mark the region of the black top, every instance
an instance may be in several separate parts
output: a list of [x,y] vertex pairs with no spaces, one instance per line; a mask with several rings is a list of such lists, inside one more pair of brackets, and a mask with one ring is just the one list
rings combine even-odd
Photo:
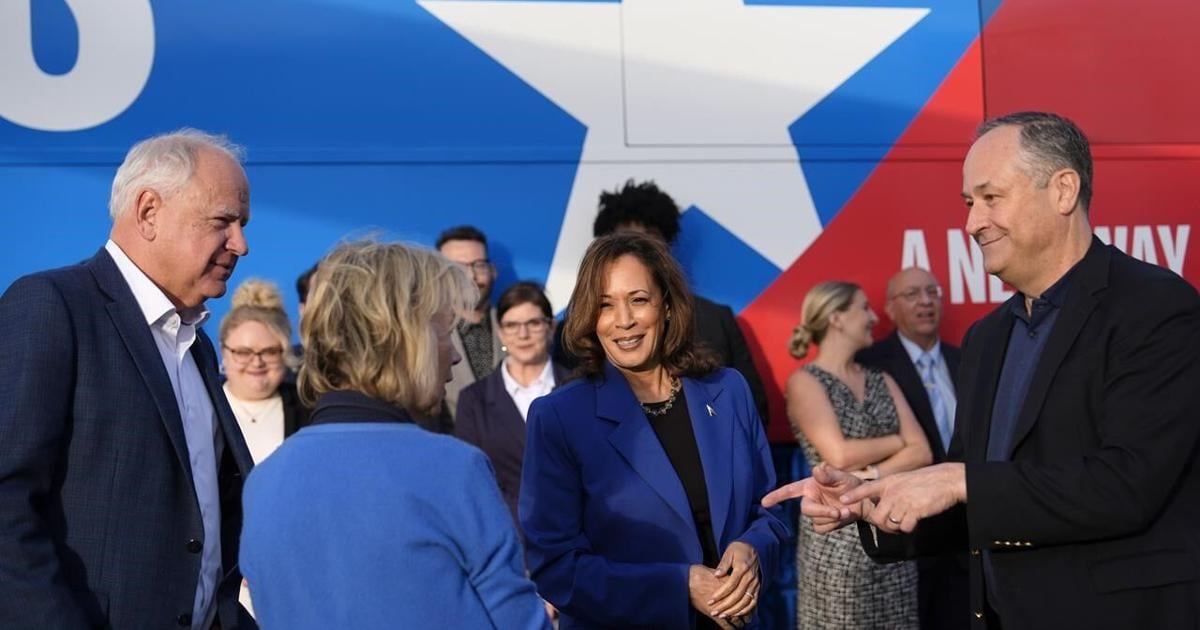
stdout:
[[405,410],[386,402],[368,396],[357,391],[341,390],[324,393],[318,399],[309,419],[311,425],[338,423],[377,422],[413,422],[412,418]]
[[[684,392],[680,389],[670,407],[663,415],[646,415],[667,456],[683,485],[691,508],[703,555],[703,563],[709,567],[716,567],[720,559],[715,544],[705,476]],[[708,618],[697,614],[697,628],[704,629],[718,627]],[[645,405],[654,409],[660,409],[667,404],[663,402]]]

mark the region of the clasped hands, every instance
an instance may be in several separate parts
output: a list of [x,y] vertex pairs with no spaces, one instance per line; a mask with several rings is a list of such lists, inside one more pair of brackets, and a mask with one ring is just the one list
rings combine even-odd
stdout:
[[712,619],[724,630],[743,627],[749,623],[758,603],[760,583],[759,561],[756,550],[747,543],[736,541],[729,545],[716,568],[711,568],[701,565],[692,565],[689,570],[688,583],[691,604],[696,610]]
[[965,503],[967,498],[964,464],[958,463],[944,463],[908,472],[893,474],[875,481],[865,482],[854,475],[822,464],[814,468],[811,477],[786,485],[766,495],[761,503],[768,508],[788,499],[802,498],[801,513],[810,518],[817,533],[827,533],[863,519],[886,533],[911,533],[922,519],[944,512],[958,503]]

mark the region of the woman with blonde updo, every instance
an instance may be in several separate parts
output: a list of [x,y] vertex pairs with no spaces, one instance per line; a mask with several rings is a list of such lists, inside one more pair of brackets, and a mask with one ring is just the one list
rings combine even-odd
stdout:
[[[860,287],[850,282],[830,281],[816,285],[805,297],[801,318],[788,347],[795,358],[805,358],[812,344],[820,348],[818,357],[791,375],[786,389],[788,418],[811,466],[829,466],[870,479],[931,464],[932,455],[924,434],[896,383],[886,374],[856,363],[854,353],[873,344],[871,332],[878,320]],[[798,584],[797,628],[917,628],[917,575],[914,563],[876,564],[863,552],[856,528],[845,528],[826,535],[817,535],[809,518],[801,517],[797,560]]]
[[309,411],[301,404],[294,384],[284,382],[287,371],[296,367],[297,361],[290,351],[291,327],[279,290],[274,284],[258,279],[250,279],[239,285],[232,298],[232,308],[222,321],[219,331],[223,368],[227,379],[224,385],[224,391],[244,436],[254,462],[259,463],[288,437],[306,424]]

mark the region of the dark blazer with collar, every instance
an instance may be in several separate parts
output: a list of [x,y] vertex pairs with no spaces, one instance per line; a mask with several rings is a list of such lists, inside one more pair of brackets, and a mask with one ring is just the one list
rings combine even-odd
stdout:
[[1009,462],[986,462],[992,404],[1014,316],[1006,303],[973,326],[964,341],[956,429],[949,458],[966,462],[967,503],[921,523],[913,536],[880,536],[877,548],[867,526],[859,526],[867,553],[890,558],[958,546],[971,549],[971,600],[973,626],[985,627],[982,550],[990,550],[999,602],[989,602],[1007,628],[1200,628],[1200,428],[1200,299],[1195,288],[1171,272],[1131,258],[1096,239],[1069,279],[1066,298],[1036,369],[1016,426]]
[[[482,450],[490,460],[502,495],[516,523],[518,499],[521,481],[521,472],[526,440],[526,422],[506,389],[500,364],[488,377],[469,386],[462,391],[458,399],[455,427],[456,436]],[[562,386],[569,377],[569,370],[551,362],[556,388]]]
[[[81,264],[19,278],[0,299],[0,496],[0,628],[177,627],[190,624],[201,559],[195,548],[204,535],[182,422],[173,391],[151,331],[129,287],[105,250]],[[247,627],[237,599],[241,579],[236,563],[241,523],[241,487],[252,461],[221,388],[213,345],[201,330],[191,350],[216,411],[221,447],[217,470],[220,496],[222,576],[216,587],[217,619],[223,628]]]
[[[946,449],[942,444],[934,413],[921,377],[912,361],[897,332],[893,331],[890,335],[858,353],[855,358],[861,364],[879,369],[889,374],[897,383],[923,430],[932,450],[934,463],[939,463],[946,460]],[[941,354],[949,370],[953,384],[957,387],[957,372],[961,355],[958,348],[947,343],[943,340],[939,344]]]
[[[609,364],[602,378],[577,380],[534,402],[530,409],[520,500],[520,517],[526,540],[528,568],[541,596],[561,610],[561,629],[616,627],[690,628],[688,574],[690,565],[702,563],[703,555],[684,487],[624,377]],[[733,541],[743,541],[756,549],[764,582],[776,573],[781,540],[790,534],[775,512],[764,509],[758,502],[775,484],[774,469],[766,437],[744,378],[732,369],[720,369],[706,377],[681,379],[705,475],[716,544],[722,554]]]
[[[918,610],[921,627],[925,630],[947,630],[967,628],[969,617],[968,565],[965,551],[919,558]],[[897,332],[893,331],[890,335],[858,353],[855,359],[862,364],[879,369],[891,375],[899,387],[917,419],[931,447],[934,464],[946,461],[946,453],[927,392],[919,373]],[[949,370],[953,384],[957,385],[960,350],[942,340],[939,344],[940,352]]]

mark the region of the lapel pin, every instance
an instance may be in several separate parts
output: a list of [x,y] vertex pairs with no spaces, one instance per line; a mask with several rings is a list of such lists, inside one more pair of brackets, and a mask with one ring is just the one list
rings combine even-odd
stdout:
[[708,414],[711,418],[715,416],[715,412],[711,404],[706,403],[706,407]]

